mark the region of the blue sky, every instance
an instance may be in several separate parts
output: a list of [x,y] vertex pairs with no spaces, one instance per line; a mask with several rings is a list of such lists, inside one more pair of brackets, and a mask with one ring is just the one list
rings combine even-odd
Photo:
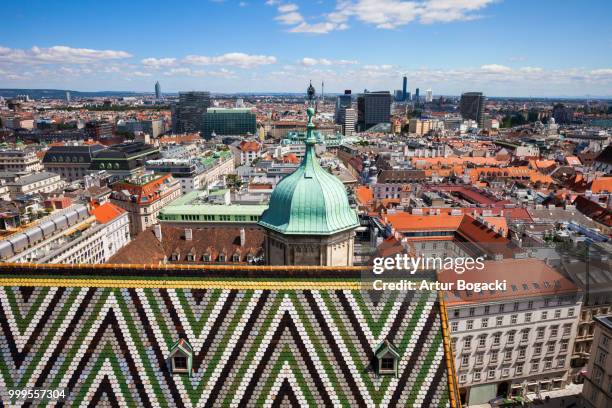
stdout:
[[154,82],[159,79],[164,91],[209,90],[214,92],[303,91],[311,78],[318,89],[322,80],[330,93],[349,89],[392,90],[400,87],[402,74],[408,75],[410,88],[432,89],[435,94],[458,94],[463,91],[480,90],[492,96],[612,96],[612,2],[604,0],[575,1],[571,0],[324,0],[307,2],[274,0],[158,1],[23,1],[4,3],[0,39],[0,87],[152,91]]

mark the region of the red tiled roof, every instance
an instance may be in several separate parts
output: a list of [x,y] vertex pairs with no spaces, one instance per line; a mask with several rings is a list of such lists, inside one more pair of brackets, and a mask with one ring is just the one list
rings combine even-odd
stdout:
[[484,261],[485,266],[483,270],[473,269],[458,275],[454,270],[443,270],[438,273],[438,281],[445,283],[456,283],[460,279],[472,283],[502,281],[506,280],[506,291],[485,291],[481,292],[451,291],[444,292],[447,305],[471,304],[486,301],[491,301],[558,294],[574,293],[579,290],[575,284],[541,260],[530,258],[525,259],[505,259],[498,261]]
[[97,221],[103,224],[113,220],[123,213],[125,213],[125,210],[109,202],[108,202],[100,206],[95,207],[91,212],[95,217]]

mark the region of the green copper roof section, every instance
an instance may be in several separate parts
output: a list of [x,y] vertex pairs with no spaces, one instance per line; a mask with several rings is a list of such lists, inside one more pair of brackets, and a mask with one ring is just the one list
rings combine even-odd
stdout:
[[308,108],[309,121],[307,127],[306,152],[300,167],[280,181],[275,188],[271,197],[269,207],[262,215],[258,225],[287,235],[328,235],[357,227],[360,223],[354,210],[350,208],[345,187],[341,181],[321,167],[316,156],[314,148],[316,141],[312,119],[314,112],[313,108]]

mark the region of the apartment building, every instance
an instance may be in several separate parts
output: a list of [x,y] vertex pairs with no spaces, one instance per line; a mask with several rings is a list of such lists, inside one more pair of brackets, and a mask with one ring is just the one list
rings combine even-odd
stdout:
[[41,162],[37,156],[33,151],[17,149],[0,149],[0,171],[7,172],[28,172],[26,173],[41,171],[43,168]]
[[254,160],[260,157],[262,153],[260,144],[254,141],[244,141],[239,144],[238,148],[240,152],[240,161],[241,165],[245,165],[247,166],[251,165]]
[[157,218],[160,210],[167,204],[181,196],[181,183],[168,174],[164,175],[152,174],[146,174],[123,181],[118,182],[112,185],[111,202],[127,211],[130,219],[130,232],[133,237],[158,222]]
[[10,236],[0,242],[0,261],[17,263],[32,262],[40,263],[91,264],[105,263],[119,250],[130,242],[129,227],[129,220],[127,212],[109,202],[90,211],[85,205],[77,204],[49,216],[41,220],[34,226]]
[[581,303],[581,295],[576,285],[542,261],[535,259],[506,259],[499,261],[486,261],[484,271],[472,270],[458,276],[453,270],[440,272],[439,281],[447,283],[462,279],[468,282],[507,281],[506,290],[481,292],[465,291],[445,291],[445,299],[452,336],[451,341],[454,352],[456,370],[462,398],[468,405],[482,404],[497,396],[519,395],[564,388],[570,381],[570,358],[577,329]]
[[13,180],[6,183],[11,198],[14,198],[28,194],[49,193],[57,190],[63,187],[66,183],[61,178],[59,174],[52,173],[43,171],[38,173],[30,174],[17,177]]
[[607,408],[612,406],[612,359],[609,355],[612,348],[612,315],[595,317],[596,324],[593,341],[593,350],[587,366],[585,380],[582,392],[583,400],[583,406],[591,408]]

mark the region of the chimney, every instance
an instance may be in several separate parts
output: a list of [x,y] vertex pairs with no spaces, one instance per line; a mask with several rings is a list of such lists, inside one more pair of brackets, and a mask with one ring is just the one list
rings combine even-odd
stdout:
[[192,229],[188,228],[186,228],[185,231],[185,240],[187,241],[191,241],[193,237],[192,233]]
[[242,228],[240,230],[240,246],[243,247],[245,246],[246,242],[246,235],[245,230],[246,229]]
[[162,235],[161,226],[160,224],[156,224],[153,229],[155,237],[161,242],[162,242]]

